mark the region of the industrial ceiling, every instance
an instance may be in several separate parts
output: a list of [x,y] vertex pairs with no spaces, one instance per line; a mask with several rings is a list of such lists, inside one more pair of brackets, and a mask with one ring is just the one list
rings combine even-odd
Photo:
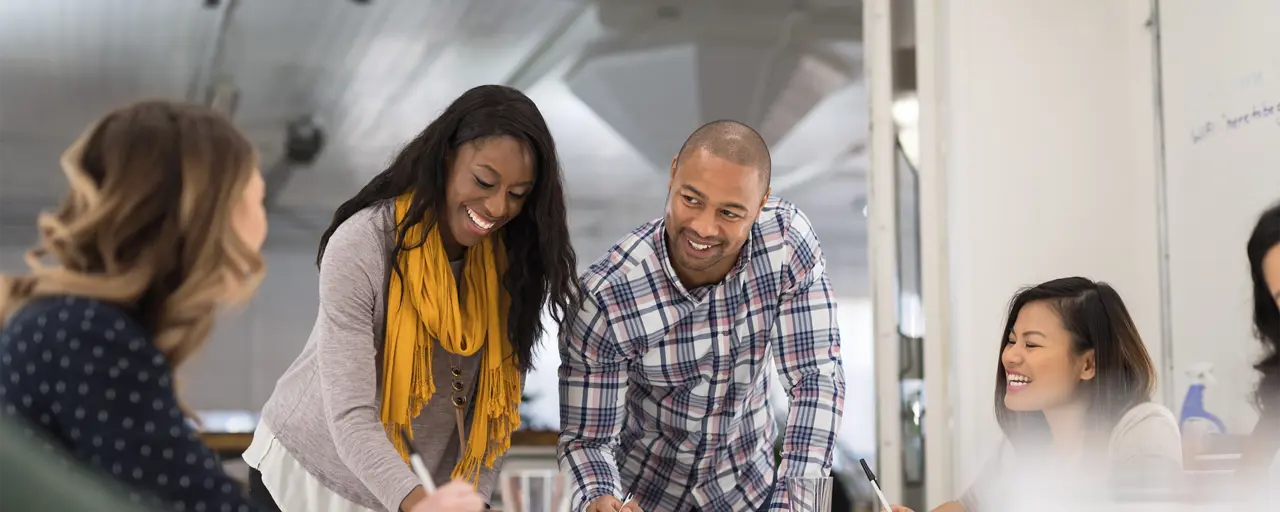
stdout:
[[272,219],[272,245],[311,247],[335,206],[381,168],[399,148],[462,91],[482,83],[503,83],[522,88],[538,103],[556,137],[568,186],[574,242],[584,260],[592,259],[637,224],[661,214],[669,160],[689,131],[712,118],[737,118],[755,125],[771,144],[775,162],[775,191],[803,208],[818,228],[840,294],[866,295],[865,147],[868,125],[861,47],[861,4],[853,0],[805,1],[517,0],[48,0],[0,0],[0,246],[29,244],[34,213],[55,204],[64,186],[56,157],[88,123],[117,105],[143,98],[206,99],[232,91],[235,122],[259,144],[265,166],[283,159],[286,127],[299,119],[314,119],[325,133],[325,146],[313,164],[297,166],[279,188]]

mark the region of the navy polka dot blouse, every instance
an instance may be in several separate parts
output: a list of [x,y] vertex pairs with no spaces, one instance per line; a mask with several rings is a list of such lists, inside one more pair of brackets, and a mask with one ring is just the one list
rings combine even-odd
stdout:
[[5,416],[18,416],[65,450],[70,455],[123,483],[134,499],[154,503],[157,497],[165,506],[184,511],[239,512],[258,510],[243,496],[240,486],[224,472],[214,454],[203,444],[178,407],[168,363],[152,342],[152,335],[121,308],[88,298],[56,297],[31,302],[16,313],[0,332],[0,405]]

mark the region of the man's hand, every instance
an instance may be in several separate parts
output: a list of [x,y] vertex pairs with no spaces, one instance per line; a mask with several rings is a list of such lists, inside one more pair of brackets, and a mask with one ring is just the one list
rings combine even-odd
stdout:
[[633,501],[624,507],[622,501],[612,496],[601,496],[591,503],[585,511],[590,512],[643,512],[637,503]]

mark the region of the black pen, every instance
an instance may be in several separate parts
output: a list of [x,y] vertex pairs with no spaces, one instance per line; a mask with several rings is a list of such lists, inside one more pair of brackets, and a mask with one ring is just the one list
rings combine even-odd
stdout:
[[880,488],[873,472],[870,468],[865,459],[860,459],[860,463],[867,477],[871,483],[882,505],[885,512],[892,512],[891,506]]

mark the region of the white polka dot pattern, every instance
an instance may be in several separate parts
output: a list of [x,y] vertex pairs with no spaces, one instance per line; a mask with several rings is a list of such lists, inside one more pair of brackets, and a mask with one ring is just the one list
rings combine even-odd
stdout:
[[41,437],[29,430],[31,438],[50,438],[77,459],[114,477],[128,488],[135,503],[158,498],[174,510],[218,510],[242,512],[257,510],[241,493],[238,485],[222,471],[214,454],[204,445],[179,411],[166,358],[152,344],[150,334],[121,309],[91,299],[68,297],[34,301],[15,314],[0,333],[0,376],[0,401],[5,415],[19,415],[26,425],[43,430]]

